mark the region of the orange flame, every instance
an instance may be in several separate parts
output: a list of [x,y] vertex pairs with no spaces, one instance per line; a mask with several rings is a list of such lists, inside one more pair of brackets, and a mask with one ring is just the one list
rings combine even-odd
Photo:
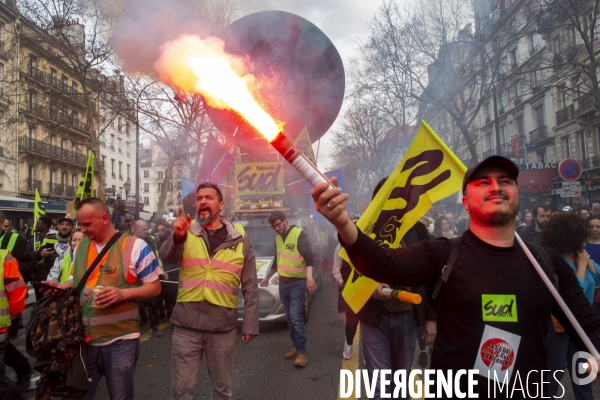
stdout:
[[224,42],[220,39],[213,37],[202,39],[195,35],[187,35],[165,44],[162,49],[162,53],[155,65],[160,81],[169,85],[182,94],[196,92],[203,95],[208,104],[216,108],[234,110],[241,115],[264,136],[270,141],[274,138],[281,129],[282,124],[278,124],[257,102],[253,96],[255,80],[253,75],[248,72],[246,66],[247,60],[227,54],[224,49]]

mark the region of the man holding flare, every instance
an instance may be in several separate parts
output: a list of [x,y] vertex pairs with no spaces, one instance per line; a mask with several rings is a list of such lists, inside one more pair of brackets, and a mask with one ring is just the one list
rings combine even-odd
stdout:
[[[552,375],[541,376],[541,371],[546,369],[546,350],[543,343],[550,315],[554,315],[565,328],[580,350],[587,351],[576,332],[515,239],[514,220],[519,208],[517,181],[519,171],[512,161],[500,156],[493,156],[468,169],[463,182],[463,204],[471,219],[470,229],[463,234],[453,271],[441,288],[436,303],[438,335],[433,353],[431,367],[437,370],[479,369],[477,390],[481,398],[488,397],[488,371],[498,371],[500,382],[507,373],[511,388],[518,376],[529,393],[534,393],[537,385],[552,379]],[[355,267],[360,273],[380,282],[413,286],[426,285],[430,292],[438,281],[450,255],[450,241],[444,237],[433,241],[423,241],[414,246],[398,249],[384,249],[357,228],[349,219],[344,203],[350,197],[338,188],[329,190],[327,182],[315,186],[311,192],[317,208],[337,229],[341,243]],[[536,247],[548,254],[540,259],[550,259],[557,278],[558,291],[596,347],[600,347],[600,318],[586,300],[574,274],[559,254],[548,248]],[[537,379],[526,377],[529,371],[537,371]],[[466,377],[462,377],[461,387],[466,388]],[[507,356],[499,357],[498,352],[506,351]],[[512,394],[512,399],[519,395],[519,391]]]

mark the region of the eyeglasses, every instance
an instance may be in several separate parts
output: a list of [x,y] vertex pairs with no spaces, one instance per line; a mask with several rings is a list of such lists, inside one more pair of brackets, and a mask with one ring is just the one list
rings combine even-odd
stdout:
[[156,231],[160,232],[164,232],[166,230],[164,229],[159,229]]
[[283,222],[284,221],[280,221],[280,222],[274,225],[271,225],[271,228],[274,230],[280,227]]

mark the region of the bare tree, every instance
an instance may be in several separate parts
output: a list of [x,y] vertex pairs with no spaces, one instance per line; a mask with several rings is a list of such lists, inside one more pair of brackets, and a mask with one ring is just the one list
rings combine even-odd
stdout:
[[399,126],[415,119],[416,115],[435,115],[441,121],[448,119],[452,122],[439,125],[453,125],[461,132],[471,159],[477,159],[476,138],[472,132],[481,107],[490,95],[492,87],[489,77],[498,69],[498,58],[490,57],[483,46],[476,42],[471,27],[474,11],[472,5],[466,0],[426,0],[417,8],[404,11],[393,1],[385,2],[370,25],[371,37],[361,48],[364,80],[356,87],[371,94],[371,99]]
[[[335,167],[342,169],[345,177],[346,188],[358,202],[363,201],[370,201],[372,191],[379,180],[389,175],[400,159],[402,153],[406,150],[412,132],[396,130],[386,114],[376,106],[367,101],[356,102],[343,114],[340,128],[334,132],[333,138],[334,152],[333,157]],[[354,202],[353,204],[356,208],[360,203]]]

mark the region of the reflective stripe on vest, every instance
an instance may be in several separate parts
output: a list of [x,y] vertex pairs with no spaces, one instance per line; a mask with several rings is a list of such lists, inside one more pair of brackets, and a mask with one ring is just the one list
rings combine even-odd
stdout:
[[4,259],[8,253],[8,249],[0,249],[0,328],[5,328],[11,326],[11,321],[9,311],[9,303],[7,295],[4,284]]
[[[243,241],[231,247],[220,249],[211,260],[204,238],[189,233],[184,246],[183,258],[181,262],[180,278],[177,302],[199,302],[205,300],[214,305],[235,309],[238,305],[238,296],[244,262],[244,245]],[[236,230],[244,237],[246,231],[239,225],[233,224]]]
[[[82,307],[82,322],[85,328],[87,338],[97,342],[106,342],[131,333],[139,331],[137,302],[132,300],[120,302],[105,308],[91,308],[91,299],[93,289],[86,286],[85,290],[81,292],[80,303]],[[137,238],[130,236],[121,237],[110,249],[104,263],[99,266],[100,274],[95,286],[114,287],[125,289],[137,287],[137,283],[128,283],[126,279],[134,244]],[[77,285],[93,261],[92,257],[96,252],[91,250],[92,243],[85,236],[79,244],[74,264],[74,284]]]
[[284,242],[281,235],[278,235],[276,239],[277,255],[277,269],[280,276],[295,278],[306,278],[306,264],[304,259],[298,250],[298,240],[302,230],[297,227],[292,227],[288,233]]
[[66,253],[63,257],[62,263],[61,266],[61,271],[59,279],[59,282],[62,283],[69,281],[71,278],[71,261],[72,253]]
[[8,243],[6,249],[11,254],[13,250],[17,240],[20,235],[16,233],[10,232],[6,232],[2,237],[0,240],[3,244],[4,243],[7,236],[9,236],[9,237]]

